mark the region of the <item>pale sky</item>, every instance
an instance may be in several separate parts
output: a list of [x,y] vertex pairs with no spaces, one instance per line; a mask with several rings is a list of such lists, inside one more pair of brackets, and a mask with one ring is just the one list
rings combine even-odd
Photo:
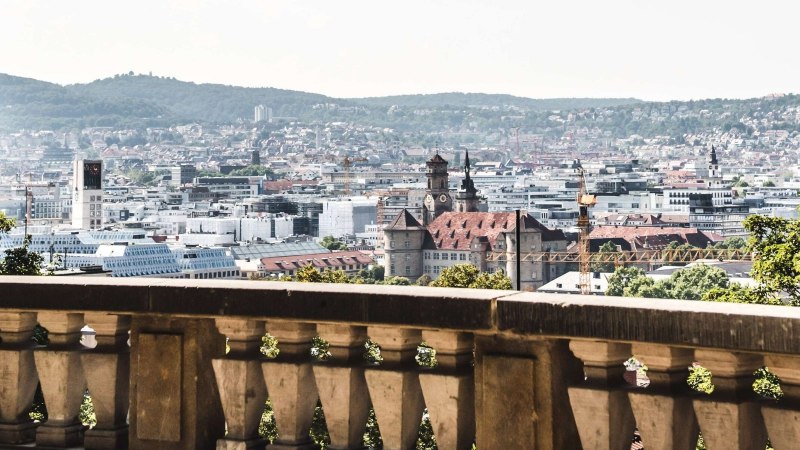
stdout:
[[209,1],[141,0],[120,2],[104,0],[0,0],[0,72],[64,84],[86,82],[130,71],[175,77],[181,80],[302,90],[340,97],[352,97],[461,91],[510,94],[538,98],[567,97],[635,97],[648,100],[757,97],[772,93],[800,92],[800,45],[798,21],[800,4],[794,1],[618,0],[407,0],[399,1],[297,0],[221,0]]

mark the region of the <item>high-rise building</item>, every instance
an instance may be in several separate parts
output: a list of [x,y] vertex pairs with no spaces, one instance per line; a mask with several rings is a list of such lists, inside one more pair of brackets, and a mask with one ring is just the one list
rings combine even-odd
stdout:
[[264,105],[259,105],[254,108],[254,122],[260,122],[265,121],[271,124],[272,120],[272,108],[268,107]]
[[102,180],[103,182],[102,160],[76,160],[74,164],[72,218],[72,224],[74,228],[85,229],[97,229],[103,226],[103,214],[102,210],[103,194]]

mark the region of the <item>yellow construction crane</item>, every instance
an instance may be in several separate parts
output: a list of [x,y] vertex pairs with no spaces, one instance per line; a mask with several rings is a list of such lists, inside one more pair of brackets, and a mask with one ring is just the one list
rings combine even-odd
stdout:
[[[663,265],[672,264],[685,264],[700,260],[731,261],[751,261],[755,259],[753,254],[741,249],[697,248],[665,249],[650,249],[627,251],[603,252],[589,253],[589,264],[612,263],[616,266],[621,266],[631,264],[647,265],[650,269]],[[530,252],[521,256],[521,261],[535,262],[573,264],[581,262],[581,252]],[[506,259],[506,252],[493,252],[486,260],[491,261],[500,261]]]
[[579,183],[579,187],[576,199],[579,210],[579,215],[577,225],[579,232],[579,253],[580,257],[579,270],[579,283],[581,294],[586,295],[591,294],[590,277],[590,241],[589,237],[590,229],[589,214],[588,209],[597,203],[597,199],[595,195],[588,194],[586,187],[585,173],[583,167],[578,167]]
[[350,169],[353,162],[364,162],[368,161],[367,159],[362,157],[350,158],[349,156],[345,156],[343,162],[344,173],[344,177],[343,190],[345,195],[350,195]]

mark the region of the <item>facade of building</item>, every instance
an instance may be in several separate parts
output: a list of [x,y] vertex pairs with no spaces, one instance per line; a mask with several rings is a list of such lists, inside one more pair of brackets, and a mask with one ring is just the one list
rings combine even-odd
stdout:
[[[509,275],[514,284],[519,276],[522,289],[532,290],[564,272],[564,268],[553,266],[537,261],[523,261],[518,274],[516,267],[516,215],[512,212],[479,212],[479,197],[469,174],[469,156],[465,157],[465,175],[454,203],[448,189],[447,162],[437,154],[427,162],[428,189],[423,210],[424,223],[420,223],[410,211],[403,209],[383,231],[384,241],[384,264],[387,276],[401,276],[413,280],[425,274],[435,279],[445,269],[453,265],[469,263],[483,271],[492,272],[502,270]],[[520,219],[520,249],[522,253],[549,251],[566,251],[567,241],[563,232],[549,229],[525,212]]]
[[74,164],[72,218],[72,227],[80,229],[97,229],[102,227],[103,221],[102,205],[103,201],[103,179],[102,160],[76,160]]

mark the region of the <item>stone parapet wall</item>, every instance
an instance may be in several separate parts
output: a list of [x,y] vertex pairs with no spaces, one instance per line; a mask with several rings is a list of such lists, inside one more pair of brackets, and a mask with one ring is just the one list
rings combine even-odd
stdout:
[[[323,401],[333,449],[359,449],[368,410],[373,408],[387,449],[412,449],[423,408],[427,408],[440,449],[469,449],[474,441],[479,449],[619,449],[628,447],[636,427],[647,450],[692,446],[700,429],[710,448],[762,448],[768,435],[776,449],[791,448],[800,438],[800,341],[800,309],[768,306],[421,287],[230,281],[0,277],[0,449],[32,444],[38,448],[153,449],[263,449],[257,426],[266,398],[271,399],[278,429],[277,449],[312,449],[307,431],[317,399]],[[765,365],[780,378],[784,399],[764,401],[752,393],[753,371]],[[697,362],[712,371],[715,393],[699,394],[687,388],[688,367]],[[88,431],[77,421],[77,406],[85,389],[93,395],[98,426]],[[51,417],[44,425],[30,422],[26,412],[39,382]],[[648,367],[648,386],[635,384],[623,363],[633,355]],[[436,349],[437,367],[420,368],[413,357],[422,342]],[[324,362],[310,358],[311,340],[316,335],[329,342],[331,358]],[[384,362],[372,365],[361,358],[367,338],[380,346]],[[270,360],[258,350],[266,332],[277,339],[280,355]],[[50,330],[50,342],[36,347],[30,339],[36,322]],[[81,326],[95,329],[97,346],[90,349],[79,344]]]

